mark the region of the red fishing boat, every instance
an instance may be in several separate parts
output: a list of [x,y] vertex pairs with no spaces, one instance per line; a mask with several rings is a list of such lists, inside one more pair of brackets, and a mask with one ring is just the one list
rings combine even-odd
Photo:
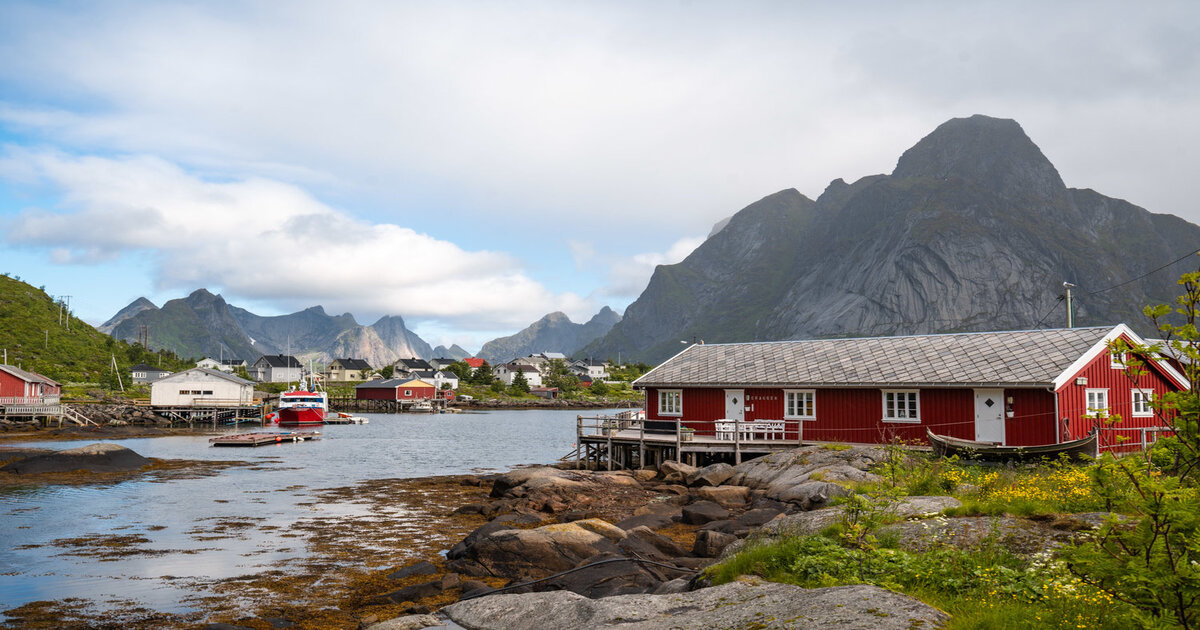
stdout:
[[284,392],[280,395],[278,410],[278,425],[283,426],[314,425],[324,424],[328,406],[327,393],[319,388],[314,377],[306,381],[302,380],[295,390]]

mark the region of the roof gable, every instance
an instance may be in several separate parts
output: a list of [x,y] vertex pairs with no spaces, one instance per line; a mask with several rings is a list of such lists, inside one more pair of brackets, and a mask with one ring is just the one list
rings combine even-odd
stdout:
[[5,364],[0,364],[0,371],[4,371],[21,380],[30,383],[42,383],[57,386],[61,384],[45,376],[35,372],[29,371],[13,366]]
[[199,377],[208,377],[226,381],[240,385],[253,386],[252,382],[246,380],[228,373],[213,369],[196,367],[168,375],[161,379],[155,381],[154,386],[161,384],[174,382],[185,381]]
[[1129,330],[1123,326],[1022,331],[726,344],[694,344],[634,382],[641,387],[684,386],[827,386],[860,387],[891,386],[1051,386],[1074,364],[1116,330]]
[[335,359],[331,364],[331,368],[333,364],[335,364],[346,370],[372,370],[373,368],[363,359],[356,359],[348,358],[346,359]]
[[264,355],[256,362],[256,366],[260,362],[265,362],[268,366],[276,368],[299,368],[303,366],[300,363],[294,356],[288,355]]

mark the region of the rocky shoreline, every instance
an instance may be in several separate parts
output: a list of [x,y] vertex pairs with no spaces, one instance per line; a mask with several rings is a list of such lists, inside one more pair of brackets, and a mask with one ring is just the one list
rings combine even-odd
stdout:
[[[659,468],[609,472],[538,466],[489,475],[365,482],[359,486],[323,491],[329,499],[369,499],[389,506],[420,498],[430,533],[439,532],[421,552],[400,554],[413,560],[390,566],[384,564],[347,582],[347,590],[283,607],[280,600],[262,600],[257,615],[215,610],[180,627],[206,627],[212,630],[321,627],[389,629],[439,627],[451,622],[465,628],[683,628],[738,627],[777,628],[831,624],[848,628],[938,627],[947,620],[945,613],[906,596],[864,585],[812,590],[753,579],[712,587],[702,570],[750,544],[784,535],[817,533],[841,520],[843,511],[831,501],[849,492],[843,484],[879,480],[870,470],[887,457],[882,448],[810,446],[734,465],[718,464],[699,469],[668,461]],[[905,497],[890,507],[898,522],[885,528],[904,548],[919,549],[932,543],[971,546],[990,535],[1018,554],[1034,554],[1066,542],[1099,524],[1103,515],[1073,515],[1049,522],[1012,518],[939,516],[959,503],[955,498],[942,497]],[[303,585],[317,578],[304,572],[292,578],[263,578],[277,593],[309,591]],[[329,532],[314,530],[315,539],[338,545],[345,522]],[[396,533],[384,523],[375,533],[356,523],[358,534],[390,539]],[[325,555],[311,560],[326,571],[342,556]],[[110,448],[84,453],[113,459]]]

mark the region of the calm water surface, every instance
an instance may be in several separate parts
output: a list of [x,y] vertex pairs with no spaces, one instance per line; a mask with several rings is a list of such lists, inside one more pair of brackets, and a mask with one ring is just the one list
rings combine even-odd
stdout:
[[[166,481],[136,480],[105,486],[39,487],[0,493],[0,611],[32,601],[82,597],[100,607],[131,601],[163,612],[186,612],[197,582],[244,575],[307,553],[302,539],[282,539],[273,533],[256,531],[265,524],[286,528],[300,520],[361,514],[365,508],[355,503],[315,503],[311,490],[349,486],[368,479],[405,478],[505,470],[517,464],[551,463],[574,449],[576,411],[514,410],[464,414],[367,414],[370,424],[325,426],[320,440],[250,448],[211,448],[207,435],[111,440],[150,458],[249,461],[255,466],[227,468],[210,477]],[[153,552],[106,560],[83,556],[55,541],[83,536],[143,536],[138,547]],[[260,519],[234,536],[206,536],[205,526],[250,515]],[[78,447],[85,442],[53,442],[28,444],[57,449]],[[377,518],[400,519],[404,514],[375,514]]]

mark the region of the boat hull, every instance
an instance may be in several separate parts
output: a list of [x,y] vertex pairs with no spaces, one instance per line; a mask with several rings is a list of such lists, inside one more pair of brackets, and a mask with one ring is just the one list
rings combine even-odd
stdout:
[[314,407],[285,407],[278,410],[278,424],[282,426],[319,425],[325,423],[325,412],[323,409]]
[[1024,460],[1055,458],[1063,455],[1075,459],[1085,456],[1094,457],[1098,456],[1098,434],[1094,432],[1085,438],[1059,444],[1031,446],[1003,446],[985,442],[979,442],[938,435],[927,429],[927,435],[934,454],[943,457],[957,456],[965,459],[991,461]]

